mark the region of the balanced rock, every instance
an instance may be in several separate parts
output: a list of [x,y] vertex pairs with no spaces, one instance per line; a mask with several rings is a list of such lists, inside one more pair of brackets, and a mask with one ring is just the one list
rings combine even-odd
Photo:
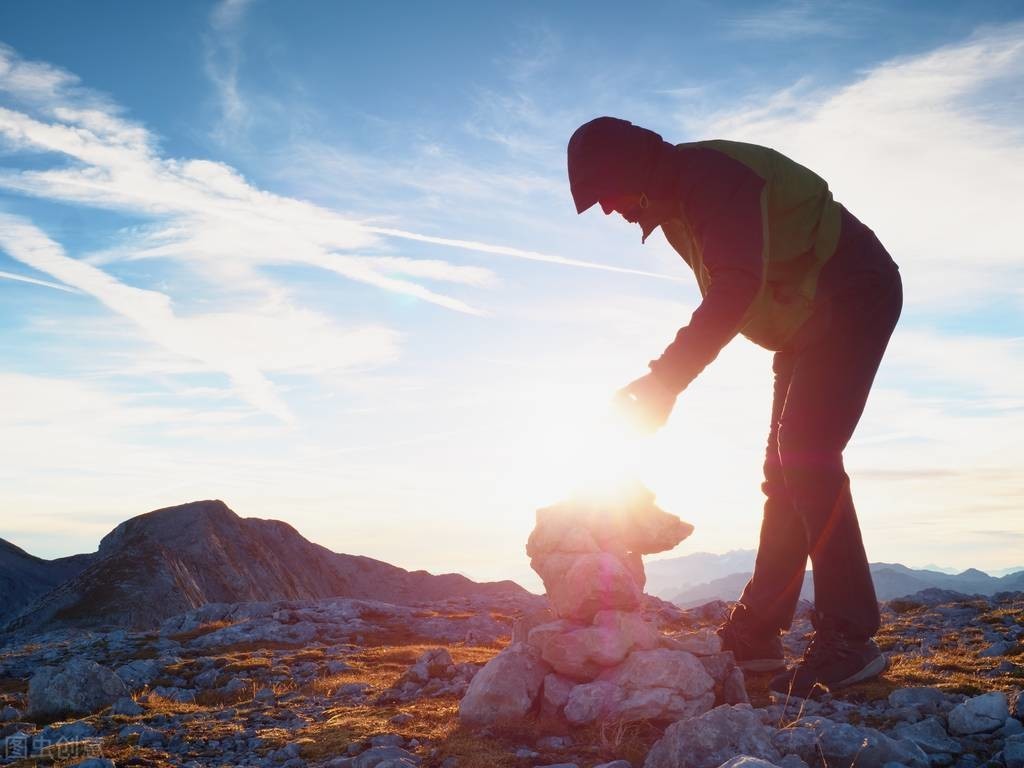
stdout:
[[552,552],[583,553],[601,551],[621,553],[651,554],[672,549],[692,533],[693,527],[654,505],[654,494],[637,483],[618,495],[599,499],[576,498],[538,511],[536,526],[527,544],[527,554],[533,557],[538,554]]
[[[693,531],[692,527],[655,506],[652,493],[636,485],[625,495],[615,499],[576,499],[537,511],[537,524],[526,547],[532,566],[542,578],[553,614],[522,617],[513,631],[516,642],[477,673],[459,709],[464,723],[491,725],[516,720],[538,708],[543,717],[562,717],[573,725],[611,719],[623,722],[647,719],[665,721],[695,716],[707,711],[714,703],[716,682],[693,653],[663,648],[674,641],[658,632],[657,624],[643,616],[645,575],[641,555],[671,549]],[[701,637],[700,649],[716,654],[721,647]]]
[[544,660],[559,673],[578,681],[591,681],[606,669],[620,663],[635,649],[649,650],[658,647],[661,639],[656,629],[641,618],[640,614],[618,611],[601,611],[595,616],[592,626],[578,626],[562,620],[538,627],[530,633],[529,642],[540,650]]
[[623,558],[607,552],[598,552],[575,556],[567,563],[565,555],[541,556],[532,561],[532,565],[542,576],[549,599],[559,616],[583,620],[588,620],[601,610],[638,610],[642,599],[642,575],[631,572]]
[[619,496],[599,499],[576,498],[537,511],[535,527],[526,546],[533,568],[541,577],[554,611],[561,617],[588,622],[600,610],[637,610],[641,604],[645,579],[642,555],[671,549],[692,533],[693,527],[656,506],[652,492],[635,484]]
[[714,704],[714,681],[697,658],[686,652],[658,649],[635,651],[621,664],[604,672],[595,682],[578,685],[571,690],[564,711],[565,719],[576,726],[603,719],[625,722],[641,720],[657,720],[666,721],[692,717],[708,711]]

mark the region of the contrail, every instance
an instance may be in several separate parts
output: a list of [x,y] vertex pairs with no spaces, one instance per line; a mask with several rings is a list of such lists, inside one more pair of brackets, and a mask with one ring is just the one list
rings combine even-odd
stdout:
[[367,231],[382,235],[474,251],[515,257],[529,260],[642,276],[677,282],[682,282],[683,278],[669,275],[573,259],[532,251],[465,240],[429,236],[395,229],[379,227],[366,227]]
[[64,291],[77,294],[83,293],[77,289],[64,285],[4,271],[0,271],[0,278],[8,279],[18,281],[44,286]]

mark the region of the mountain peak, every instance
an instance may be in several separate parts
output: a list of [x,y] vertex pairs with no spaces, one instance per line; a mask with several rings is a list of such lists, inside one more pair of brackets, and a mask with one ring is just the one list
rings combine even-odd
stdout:
[[183,504],[159,509],[130,518],[117,526],[101,540],[99,550],[101,554],[106,554],[131,542],[146,539],[170,546],[207,539],[217,531],[225,532],[238,526],[242,519],[221,500],[199,500]]
[[6,631],[29,633],[51,628],[115,626],[152,628],[168,617],[210,603],[231,603],[349,597],[406,603],[473,595],[526,594],[519,586],[509,582],[478,584],[455,574],[432,575],[425,572],[412,572],[371,558],[335,553],[306,539],[291,526],[282,521],[240,517],[221,500],[202,500],[141,514],[121,523],[102,539],[99,551],[84,562],[75,562],[76,574],[43,594],[34,588],[29,596],[36,598],[17,613],[8,613]]
[[963,577],[983,578],[985,579],[990,578],[988,574],[978,569],[974,568],[969,568],[956,575]]

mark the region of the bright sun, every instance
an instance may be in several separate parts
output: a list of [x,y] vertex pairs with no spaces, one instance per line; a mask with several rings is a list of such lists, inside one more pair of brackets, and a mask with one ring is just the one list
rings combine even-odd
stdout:
[[651,466],[652,439],[638,435],[614,411],[608,398],[590,397],[575,392],[559,398],[546,397],[545,413],[521,433],[523,438],[523,459],[529,466],[526,476],[530,477],[531,495],[538,506],[545,506],[573,495],[585,495],[589,497],[614,495],[644,475]]

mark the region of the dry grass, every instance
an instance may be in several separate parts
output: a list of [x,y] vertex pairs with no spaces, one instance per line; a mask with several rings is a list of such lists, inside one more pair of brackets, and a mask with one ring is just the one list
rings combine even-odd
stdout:
[[[437,754],[423,763],[426,768],[439,765],[449,756],[458,756],[460,768],[513,768],[523,765],[523,759],[515,757],[515,749],[536,744],[537,740],[545,736],[565,733],[533,719],[482,735],[479,729],[462,727],[458,718],[458,701],[451,696],[432,699],[422,699],[396,706],[344,706],[330,711],[326,721],[306,729],[301,735],[308,739],[301,753],[306,760],[322,759],[343,754],[348,744],[363,741],[376,734],[398,731],[407,739],[417,739],[438,749]],[[573,729],[571,733],[576,743],[584,746],[547,754],[533,762],[540,763],[576,759],[582,754],[586,756],[581,762],[593,763],[625,758],[637,766],[663,731],[647,723],[605,723],[599,726]],[[401,712],[413,716],[409,722],[398,728],[389,719]]]
[[288,662],[307,662],[312,661],[316,662],[323,661],[326,655],[325,651],[321,648],[313,648],[300,651],[288,657]]
[[270,669],[273,665],[273,660],[267,657],[258,655],[243,655],[238,658],[225,658],[223,666],[218,667],[222,672],[232,673]]
[[[396,646],[385,645],[366,648],[345,658],[351,669],[337,674],[319,678],[307,689],[307,693],[330,696],[343,684],[366,683],[370,694],[377,694],[392,686],[425,651],[439,646],[435,644],[413,644]],[[447,646],[455,663],[484,663],[497,654],[496,648],[480,646]]]
[[[127,765],[158,766],[167,764],[167,755],[159,750],[138,747],[133,743],[117,742],[112,738],[105,738],[100,743],[100,756],[114,761],[115,765]],[[72,746],[64,745],[64,755],[58,749],[44,751],[44,754],[6,764],[7,768],[70,768],[90,756],[96,756],[96,751],[90,752],[84,744],[81,754],[71,754]]]

